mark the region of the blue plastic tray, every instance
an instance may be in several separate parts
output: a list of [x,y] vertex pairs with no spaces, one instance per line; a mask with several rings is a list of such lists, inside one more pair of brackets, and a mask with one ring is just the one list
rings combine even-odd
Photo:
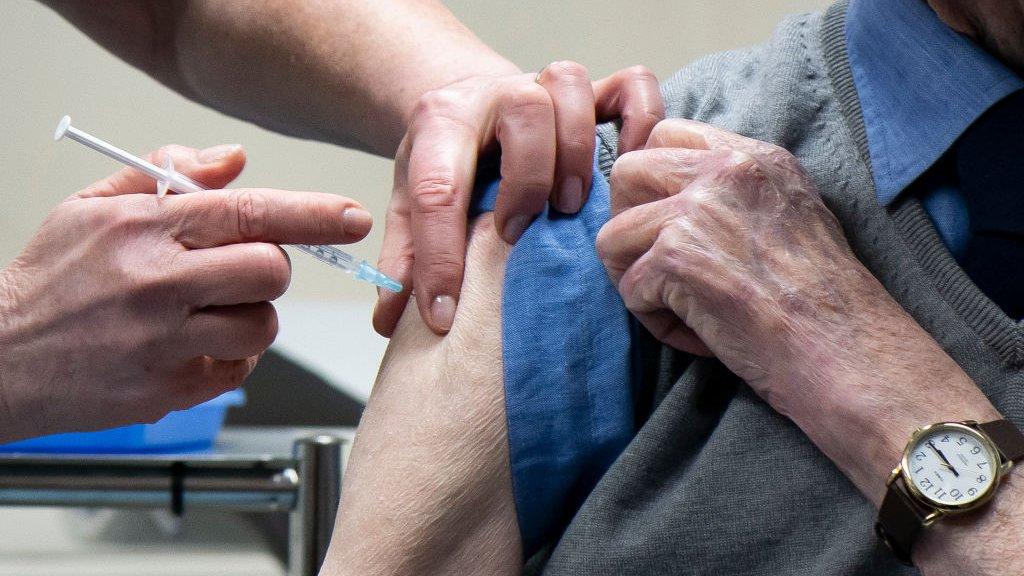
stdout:
[[189,409],[170,413],[155,424],[139,424],[93,432],[59,434],[21,441],[0,446],[0,452],[88,453],[123,453],[197,451],[211,448],[222,427],[228,407],[242,405],[246,402],[243,390],[235,390]]

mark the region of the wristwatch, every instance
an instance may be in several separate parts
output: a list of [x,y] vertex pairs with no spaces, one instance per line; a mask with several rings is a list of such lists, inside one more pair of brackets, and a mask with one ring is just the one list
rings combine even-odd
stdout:
[[894,469],[887,482],[888,488],[879,511],[876,527],[877,533],[899,559],[909,565],[913,543],[921,530],[946,515],[968,512],[984,506],[993,496],[1002,477],[1008,473],[1014,461],[1024,458],[1024,435],[1011,423],[1004,419],[982,424],[972,421],[937,423],[916,429],[904,451],[900,464]]

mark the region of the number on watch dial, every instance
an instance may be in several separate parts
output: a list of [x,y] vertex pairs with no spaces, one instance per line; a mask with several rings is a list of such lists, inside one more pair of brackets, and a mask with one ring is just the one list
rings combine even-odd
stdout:
[[938,505],[956,507],[968,505],[987,493],[997,478],[998,454],[991,453],[988,445],[978,436],[968,431],[940,425],[922,435],[907,454],[905,473],[921,495]]

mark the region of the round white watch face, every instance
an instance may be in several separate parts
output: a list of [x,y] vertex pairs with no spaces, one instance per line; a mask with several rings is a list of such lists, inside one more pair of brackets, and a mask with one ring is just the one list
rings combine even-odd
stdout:
[[938,425],[921,435],[907,454],[904,471],[906,475],[920,494],[937,505],[951,507],[961,507],[981,498],[989,492],[996,480],[999,462],[999,454],[992,453],[988,444],[971,429],[958,426]]

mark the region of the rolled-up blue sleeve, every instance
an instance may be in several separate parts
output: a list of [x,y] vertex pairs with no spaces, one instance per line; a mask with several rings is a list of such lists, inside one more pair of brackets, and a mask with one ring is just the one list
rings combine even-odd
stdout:
[[[579,214],[567,215],[548,209],[535,220],[512,250],[507,263],[503,292],[503,345],[504,383],[514,495],[525,554],[530,555],[561,532],[590,491],[635,434],[630,317],[596,254],[595,241],[600,228],[609,218],[609,185],[595,164],[589,199]],[[479,186],[472,209],[476,213],[493,210],[499,182],[491,181]]]

